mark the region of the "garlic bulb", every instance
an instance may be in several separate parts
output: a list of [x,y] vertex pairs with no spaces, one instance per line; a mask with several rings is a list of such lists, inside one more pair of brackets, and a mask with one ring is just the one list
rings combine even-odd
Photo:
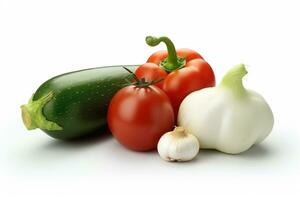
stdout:
[[258,93],[248,89],[243,86],[242,79],[247,73],[247,71],[244,64],[240,64],[233,67],[224,77],[220,85],[216,87],[206,88],[189,94],[183,101],[180,106],[178,117],[178,124],[185,127],[188,132],[194,134],[199,140],[202,149],[214,149],[231,154],[237,154],[245,151],[255,144],[262,142],[270,133],[274,123],[274,119],[272,111],[265,99]]
[[166,160],[167,161],[188,161],[193,159],[198,154],[200,146],[198,140],[194,135],[187,133],[183,127],[176,127],[173,131],[165,133],[160,139],[157,146],[158,152],[162,159]]

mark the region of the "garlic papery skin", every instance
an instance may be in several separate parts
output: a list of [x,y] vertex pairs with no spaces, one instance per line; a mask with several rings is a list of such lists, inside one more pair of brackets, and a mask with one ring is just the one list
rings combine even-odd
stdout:
[[161,158],[167,161],[187,161],[191,160],[196,157],[199,151],[200,147],[199,141],[198,140],[194,135],[187,133],[183,127],[176,127],[173,131],[165,133],[160,139],[158,143],[157,149],[159,154]]
[[272,111],[265,99],[259,94],[243,87],[242,79],[247,73],[245,65],[241,64],[235,66],[227,72],[222,81],[217,87],[207,88],[189,94],[180,105],[178,117],[178,125],[184,127],[190,133],[198,137],[202,149],[214,149],[231,154],[237,154],[246,151],[252,146],[261,142],[269,135],[273,127],[274,119]]

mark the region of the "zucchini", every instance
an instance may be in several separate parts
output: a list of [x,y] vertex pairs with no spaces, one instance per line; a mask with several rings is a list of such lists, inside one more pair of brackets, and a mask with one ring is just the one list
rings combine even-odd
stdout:
[[[95,133],[106,125],[106,118],[108,106],[113,95],[120,89],[126,85],[126,80],[132,76],[120,66],[109,66],[107,67],[100,67],[71,72],[54,77],[43,83],[37,90],[27,104],[21,106],[22,116],[23,122],[27,129],[30,130],[38,128],[42,130],[50,136],[57,139],[67,140],[77,138]],[[125,66],[132,70],[136,69],[137,65]]]

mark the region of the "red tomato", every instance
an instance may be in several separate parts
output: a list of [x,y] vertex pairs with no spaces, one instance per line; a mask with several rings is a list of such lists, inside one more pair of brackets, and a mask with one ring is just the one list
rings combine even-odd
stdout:
[[158,141],[163,134],[173,129],[174,123],[174,113],[169,98],[162,90],[155,86],[151,86],[141,87],[132,85],[121,89],[114,96],[110,103],[108,111],[108,125],[114,137],[127,148],[138,151],[147,151],[156,149]]

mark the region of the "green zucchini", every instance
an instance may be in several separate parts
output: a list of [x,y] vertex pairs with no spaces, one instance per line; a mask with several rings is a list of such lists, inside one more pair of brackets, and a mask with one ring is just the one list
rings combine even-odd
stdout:
[[[54,77],[43,83],[37,90],[27,104],[21,106],[23,123],[29,131],[30,130],[38,128],[42,130],[50,136],[54,138],[66,140],[73,139],[92,134],[98,131],[106,125],[106,116],[109,103],[114,94],[120,89],[126,85],[126,80],[132,76],[121,66],[109,66],[107,67],[100,67],[71,72]],[[135,65],[125,66],[133,71],[138,67]]]

